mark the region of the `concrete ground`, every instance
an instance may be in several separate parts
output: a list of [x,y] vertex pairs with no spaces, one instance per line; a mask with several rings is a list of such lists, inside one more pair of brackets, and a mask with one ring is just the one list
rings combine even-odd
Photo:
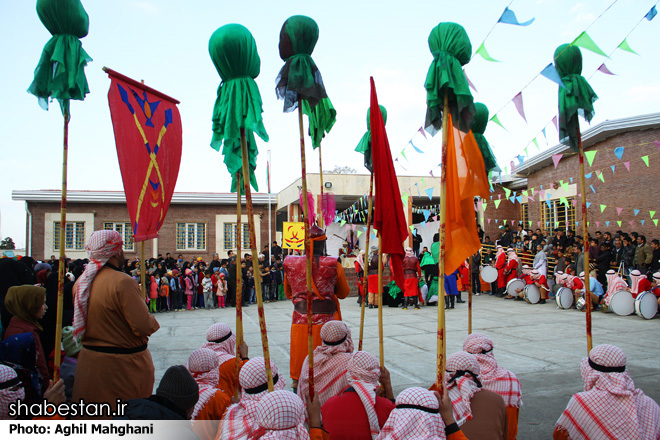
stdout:
[[[574,310],[559,310],[553,303],[534,305],[482,295],[473,297],[473,331],[485,332],[496,343],[494,353],[499,365],[516,373],[522,384],[524,404],[520,413],[518,439],[533,439],[550,438],[554,425],[573,393],[584,390],[579,369],[580,360],[586,356],[585,313]],[[435,376],[437,307],[424,307],[419,310],[384,307],[383,311],[385,363],[391,374],[395,394],[410,386],[430,386]],[[593,312],[593,345],[608,343],[622,347],[628,358],[628,368],[636,386],[660,403],[660,367],[658,363],[660,352],[660,319],[645,320],[634,315],[626,317]],[[204,342],[206,329],[215,322],[225,322],[235,327],[235,308],[218,310],[200,310],[155,314],[162,328],[151,338],[149,346],[156,368],[156,386],[168,366],[185,363],[190,353]],[[287,301],[265,304],[269,343],[272,358],[289,385],[289,344],[292,304]],[[447,311],[447,354],[461,350],[467,327],[467,304],[456,304],[456,309]],[[244,325],[245,337],[252,357],[262,355],[257,309],[254,305],[244,309]],[[366,309],[364,349],[378,356],[377,309]],[[341,303],[343,318],[351,328],[356,348],[359,334],[360,310],[355,298],[347,298]]]

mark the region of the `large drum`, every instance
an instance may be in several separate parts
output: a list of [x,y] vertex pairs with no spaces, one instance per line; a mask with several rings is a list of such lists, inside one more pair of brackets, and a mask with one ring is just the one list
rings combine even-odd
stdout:
[[498,273],[497,269],[491,266],[484,266],[481,270],[480,274],[483,281],[488,283],[492,283],[496,281],[497,279]]
[[530,304],[535,304],[539,302],[541,297],[540,291],[538,287],[533,284],[529,284],[524,289],[524,300]]
[[559,309],[568,309],[572,307],[574,299],[573,291],[569,288],[565,287],[560,287],[557,291],[555,297],[556,304]]
[[634,304],[634,300],[631,293],[626,290],[619,290],[621,291],[614,292],[611,296],[608,305],[603,304],[601,310],[605,312],[613,312],[621,316],[627,316],[635,312]]
[[526,285],[526,284],[523,280],[519,279],[512,279],[507,283],[506,290],[508,294],[508,295],[516,297],[521,293],[517,290],[523,291]]
[[639,293],[634,302],[635,313],[639,316],[645,319],[650,319],[654,318],[657,313],[658,309],[657,299],[654,294],[650,291]]

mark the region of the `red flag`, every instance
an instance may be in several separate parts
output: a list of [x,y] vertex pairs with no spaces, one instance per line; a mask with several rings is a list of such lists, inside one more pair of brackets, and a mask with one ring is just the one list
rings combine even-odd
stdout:
[[374,228],[379,231],[382,242],[382,252],[387,254],[391,257],[390,268],[394,276],[395,281],[398,287],[403,290],[404,286],[404,279],[402,263],[404,255],[404,249],[402,244],[408,237],[407,223],[404,214],[397,178],[395,172],[385,126],[378,102],[374,81],[371,76],[371,99],[370,108],[376,110],[370,112],[370,119],[372,146],[373,166],[375,185]]
[[106,68],[111,80],[111,84],[108,97],[118,156],[129,214],[133,228],[134,241],[142,241],[157,237],[168,210],[177,180],[181,158],[182,144],[182,130],[180,114],[177,107],[178,101],[130,78]]

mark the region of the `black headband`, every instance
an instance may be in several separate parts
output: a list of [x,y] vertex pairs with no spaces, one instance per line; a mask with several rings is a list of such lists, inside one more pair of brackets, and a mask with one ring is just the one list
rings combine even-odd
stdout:
[[487,354],[491,352],[492,352],[493,348],[492,346],[490,349],[486,350],[482,350],[481,353],[482,354]]
[[448,383],[454,382],[457,379],[468,374],[470,374],[478,387],[478,388],[482,388],[482,385],[479,379],[478,380],[478,375],[475,374],[469,370],[456,370],[453,375],[448,381]]
[[323,342],[325,345],[332,346],[336,346],[341,344],[347,340],[348,335],[347,333],[344,337],[337,341],[332,342],[323,340]]
[[[251,388],[245,388],[244,391],[248,394],[257,394],[268,390],[268,385],[269,384],[265,383],[264,384]],[[277,373],[273,378],[273,385],[277,384],[279,379],[279,375]]]
[[4,382],[0,383],[0,390],[11,388],[17,385],[22,385],[22,383],[19,377],[18,376],[16,377],[8,380]]
[[232,336],[232,332],[230,331],[228,334],[220,338],[209,342],[217,343],[221,343],[227,340]]
[[413,409],[422,411],[433,414],[437,414],[439,413],[439,409],[435,409],[429,408],[423,406],[411,404],[398,404],[400,405],[396,405],[396,409]]
[[600,365],[594,362],[589,358],[588,357],[588,361],[591,368],[597,371],[608,373],[612,373],[614,372],[619,373],[623,373],[626,369],[625,365],[623,366],[617,366],[609,367]]

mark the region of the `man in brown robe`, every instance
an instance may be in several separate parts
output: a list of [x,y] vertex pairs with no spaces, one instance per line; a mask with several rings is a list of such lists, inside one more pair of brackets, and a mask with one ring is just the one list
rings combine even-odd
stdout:
[[121,236],[114,231],[94,231],[86,247],[91,260],[74,288],[74,336],[80,340],[82,347],[78,358],[73,390],[72,401],[77,402],[82,399],[86,402],[108,402],[114,411],[118,400],[148,398],[152,393],[154,382],[154,367],[151,355],[147,348],[149,336],[159,329],[159,324],[148,311],[139,286],[135,280],[120,270],[124,260]]

